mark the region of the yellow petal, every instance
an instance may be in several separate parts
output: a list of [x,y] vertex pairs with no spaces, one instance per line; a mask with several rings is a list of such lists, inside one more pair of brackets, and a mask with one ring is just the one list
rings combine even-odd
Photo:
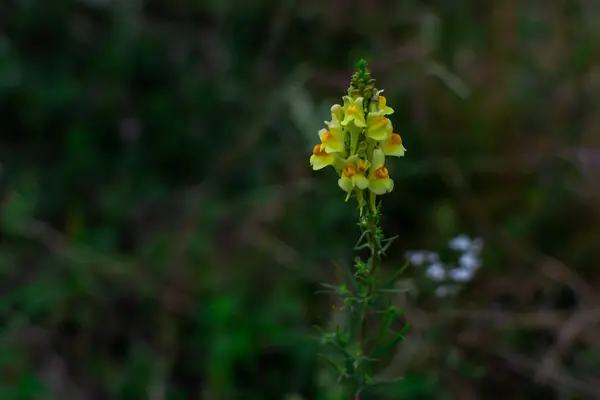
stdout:
[[382,149],[375,149],[373,152],[373,156],[371,166],[371,170],[374,171],[384,166],[385,160],[385,155]]
[[310,158],[310,163],[313,167],[313,170],[319,170],[333,164],[335,160],[334,155],[332,154],[320,155],[316,155],[312,154]]
[[386,155],[391,156],[401,157],[405,155],[406,150],[403,145],[398,145],[391,147],[391,146],[386,148],[384,145],[384,151]]
[[369,181],[364,175],[358,174],[353,177],[354,179],[354,185],[361,190],[366,188],[369,187],[370,182]]
[[322,129],[318,132],[323,145],[324,150],[328,153],[342,152],[344,151],[343,132],[339,129],[332,128],[331,130]]
[[332,123],[334,121],[339,122],[343,120],[343,110],[342,106],[338,104],[334,104],[331,108],[332,119]]
[[400,135],[393,133],[388,140],[382,143],[382,148],[385,154],[386,155],[399,157],[403,156],[406,150],[403,145]]
[[392,191],[394,186],[393,182],[389,177],[384,179],[374,179],[369,182],[369,190],[377,195],[381,195]]
[[394,110],[386,105],[386,98],[383,96],[379,96],[378,107],[379,111],[383,113],[383,115],[389,115],[394,113]]
[[345,110],[345,115],[344,120],[340,123],[345,126],[352,122],[358,127],[366,127],[363,111],[363,98],[359,97],[353,100],[350,96],[344,96]]
[[370,113],[367,117],[367,136],[372,139],[378,141],[387,140],[393,129],[391,121],[387,118],[383,116],[378,113]]
[[325,129],[321,129],[318,131],[319,137],[321,140],[322,142],[324,134],[328,131]]
[[339,179],[338,180],[338,184],[340,188],[346,192],[350,193],[353,188],[353,186],[352,179],[344,176],[343,176]]

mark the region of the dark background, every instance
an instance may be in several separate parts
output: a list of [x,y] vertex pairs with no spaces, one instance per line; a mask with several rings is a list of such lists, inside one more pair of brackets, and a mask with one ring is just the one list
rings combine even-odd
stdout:
[[412,328],[406,340],[391,357],[388,373],[406,378],[377,399],[600,399],[600,272],[600,26],[598,1],[440,1],[323,0],[245,1],[8,0],[0,2],[0,84],[2,215],[0,253],[0,399],[336,399],[335,375],[318,361],[314,325],[330,325],[332,299],[314,294],[320,282],[336,283],[332,260],[349,266],[358,232],[354,203],[344,203],[333,169],[313,173],[308,160],[330,106],[344,95],[356,60],[365,57],[395,112],[391,120],[409,152],[389,164],[397,188],[383,198],[384,228],[389,235],[400,234],[385,260],[388,271],[403,265],[406,251],[421,249],[437,252],[445,263],[457,262],[447,242],[461,233],[484,240],[480,269],[452,295],[440,298],[423,265],[407,269],[404,284],[411,288],[401,300]]

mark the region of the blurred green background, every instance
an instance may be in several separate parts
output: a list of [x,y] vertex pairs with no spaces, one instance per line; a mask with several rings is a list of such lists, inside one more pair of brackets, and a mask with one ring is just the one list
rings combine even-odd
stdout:
[[332,169],[313,174],[307,160],[332,103],[341,101],[357,58],[365,57],[395,112],[391,120],[409,152],[389,165],[397,189],[383,198],[384,227],[388,235],[400,234],[385,263],[390,271],[404,263],[406,252],[422,249],[435,253],[443,265],[455,265],[461,256],[447,243],[461,233],[483,241],[477,272],[446,294],[418,261],[407,270],[403,283],[411,290],[398,300],[412,326],[406,341],[391,353],[387,375],[405,377],[400,383],[369,399],[600,399],[600,90],[600,1],[388,1],[80,0],[0,2],[0,82],[2,215],[0,245],[0,399],[286,399],[337,399],[336,376],[318,361],[314,325],[331,326],[333,298],[315,294],[320,282],[336,283],[333,261],[350,266],[358,233],[354,203],[345,203]]

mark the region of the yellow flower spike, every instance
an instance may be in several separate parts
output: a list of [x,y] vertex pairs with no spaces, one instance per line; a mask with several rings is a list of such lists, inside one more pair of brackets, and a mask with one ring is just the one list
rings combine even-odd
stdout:
[[368,114],[367,119],[367,137],[377,141],[387,140],[393,129],[391,121],[389,119],[377,112],[373,112]]
[[385,156],[401,157],[405,155],[406,149],[403,145],[401,136],[393,131],[393,126],[388,116],[396,112],[387,103],[386,97],[382,95],[383,90],[378,90],[375,86],[375,81],[371,77],[365,62],[361,61],[358,65],[342,104],[332,104],[331,109],[331,121],[325,121],[325,128],[318,131],[321,143],[314,147],[310,162],[314,170],[319,170],[331,165],[338,175],[338,186],[346,192],[346,201],[355,193],[361,216],[365,214],[377,213],[377,196],[393,191],[394,184],[385,165]]
[[365,160],[361,160],[356,155],[348,158],[345,165],[342,170],[341,178],[339,178],[338,183],[341,189],[347,192],[346,202],[349,198],[351,193],[354,188],[361,189],[366,189],[369,185],[369,179],[366,178],[365,173],[369,166],[369,162]]
[[344,96],[344,105],[345,115],[343,121],[340,123],[345,126],[354,121],[355,126],[361,128],[367,126],[365,120],[363,110],[363,97],[358,97],[354,100],[349,96]]
[[389,174],[388,169],[384,167],[385,157],[384,152],[380,149],[375,149],[373,152],[373,160],[369,176],[369,190],[376,195],[381,195],[392,191],[394,186],[393,180],[389,178]]
[[344,139],[342,130],[334,125],[331,125],[329,130],[325,129],[321,129],[319,132],[319,136],[321,140],[323,149],[328,153],[335,153],[344,151]]
[[379,112],[383,114],[384,115],[389,115],[394,113],[394,110],[390,107],[386,105],[386,99],[384,96],[380,95],[378,97],[378,106]]
[[400,157],[405,155],[406,150],[402,143],[402,139],[400,135],[396,133],[392,133],[391,135],[385,142],[381,143],[381,147],[385,155],[389,156],[393,156]]
[[314,170],[319,170],[335,163],[335,155],[330,153],[326,152],[324,146],[321,144],[316,144],[313,149],[313,153],[310,158],[310,163]]

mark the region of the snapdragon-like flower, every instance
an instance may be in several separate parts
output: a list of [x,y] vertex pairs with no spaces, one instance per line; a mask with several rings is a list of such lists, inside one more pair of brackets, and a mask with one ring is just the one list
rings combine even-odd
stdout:
[[366,178],[365,174],[369,167],[370,163],[366,160],[360,159],[356,155],[348,158],[345,166],[343,167],[341,176],[338,182],[340,188],[347,192],[347,198],[349,197],[353,189],[357,188],[361,190],[366,189],[369,185],[369,179]]
[[313,167],[313,170],[319,170],[326,167],[326,166],[333,165],[335,160],[334,155],[325,151],[323,144],[316,144],[313,149],[313,154],[310,158],[310,162]]
[[321,146],[326,152],[330,153],[343,152],[344,150],[344,139],[342,130],[339,128],[334,126],[330,126],[329,130],[325,129],[321,129],[319,132],[319,136],[322,142]]
[[354,99],[349,96],[344,96],[344,106],[345,116],[341,124],[345,126],[353,122],[356,127],[363,128],[367,126],[365,122],[363,104],[364,98],[359,96]]
[[375,86],[375,81],[371,76],[365,62],[361,61],[352,79],[347,95],[343,97],[343,106],[335,103],[331,108],[331,121],[324,121],[327,127],[318,131],[321,142],[314,147],[310,162],[314,170],[320,170],[331,164],[339,175],[338,186],[347,193],[346,201],[352,194],[356,195],[361,213],[364,203],[363,191],[368,191],[371,209],[376,210],[376,196],[393,191],[394,184],[385,165],[385,156],[402,157],[406,151],[400,135],[393,132],[392,122],[387,116],[393,114],[394,110],[387,105],[387,100]]
[[385,162],[385,157],[384,152],[380,149],[375,149],[373,152],[373,161],[369,177],[369,190],[376,195],[381,195],[389,192],[393,190],[394,185],[393,181],[389,177],[389,170],[384,166]]
[[382,115],[378,112],[373,112],[368,114],[367,119],[367,136],[371,139],[378,141],[386,140],[392,132],[393,129],[391,121],[386,117]]
[[402,139],[400,135],[396,133],[392,133],[390,137],[386,141],[381,144],[381,148],[383,149],[385,155],[390,156],[395,156],[399,157],[404,156],[406,150],[402,143]]
[[383,95],[378,95],[378,102],[377,106],[383,115],[389,115],[394,113],[394,110],[390,107],[386,105],[387,100],[386,99]]

